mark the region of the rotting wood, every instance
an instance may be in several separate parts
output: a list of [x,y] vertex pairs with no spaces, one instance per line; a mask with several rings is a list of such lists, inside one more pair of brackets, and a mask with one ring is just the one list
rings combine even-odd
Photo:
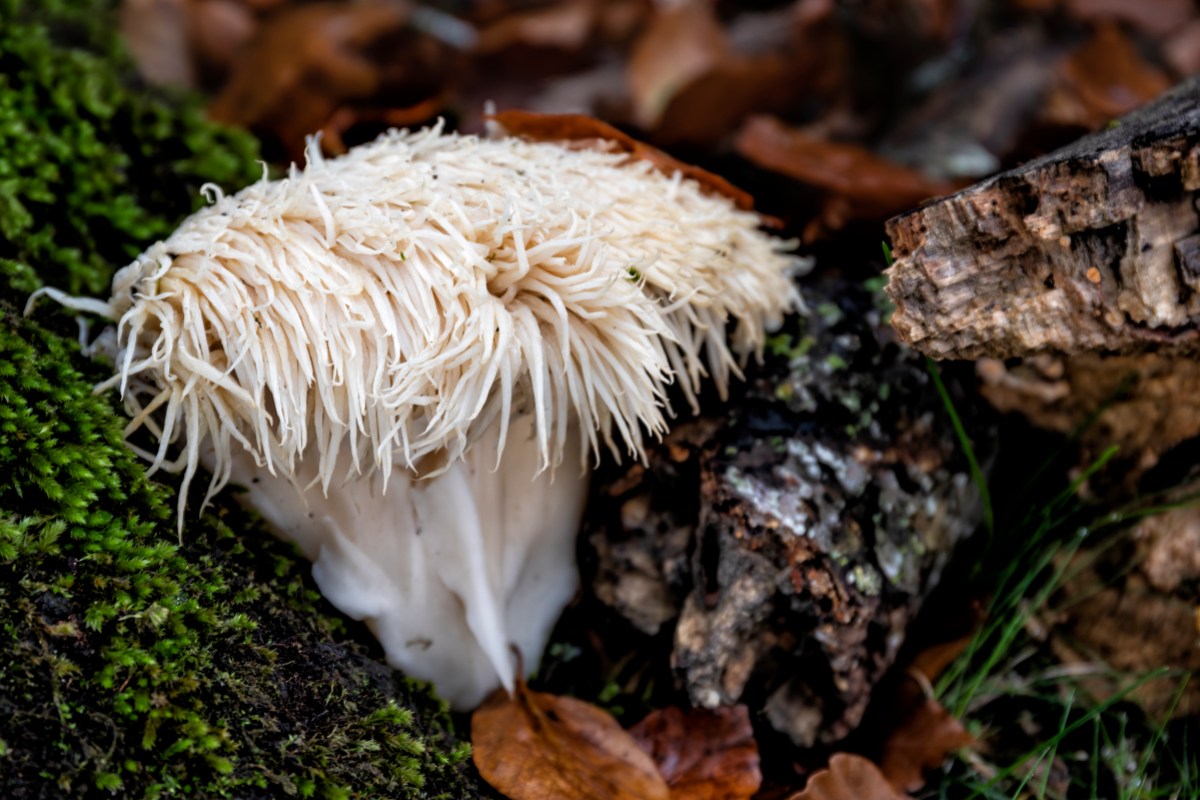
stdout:
[[889,221],[886,227],[896,260],[889,272],[888,292],[898,307],[891,321],[903,339],[934,358],[1011,357],[1046,351],[1076,352],[1090,350],[1200,354],[1200,215],[1195,204],[1200,187],[1200,75],[1110,126],[1065,148]]
[[892,664],[909,623],[953,548],[978,522],[976,493],[922,359],[897,345],[865,291],[841,284],[805,293],[812,313],[791,323],[770,342],[768,359],[724,415],[681,425],[641,463],[599,481],[585,525],[585,576],[596,597],[647,635],[673,630],[672,663],[693,704],[707,707],[743,701],[801,747],[843,739],[860,721],[875,683]]

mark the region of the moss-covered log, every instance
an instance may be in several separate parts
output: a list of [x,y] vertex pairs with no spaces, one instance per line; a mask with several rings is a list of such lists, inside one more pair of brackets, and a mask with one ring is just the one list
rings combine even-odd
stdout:
[[19,317],[19,303],[43,281],[73,291],[104,292],[113,270],[192,209],[206,180],[234,189],[257,175],[252,141],[204,122],[196,106],[150,94],[136,84],[107,22],[108,2],[0,2],[0,631],[0,795],[5,798],[144,797],[474,797],[464,771],[465,747],[452,741],[444,708],[426,691],[373,660],[361,637],[322,602],[308,577],[308,566],[226,497],[187,527],[181,547],[173,525],[174,488],[152,481],[122,440],[125,421],[115,399],[90,390],[108,371],[82,355],[71,318],[45,307],[31,321]]

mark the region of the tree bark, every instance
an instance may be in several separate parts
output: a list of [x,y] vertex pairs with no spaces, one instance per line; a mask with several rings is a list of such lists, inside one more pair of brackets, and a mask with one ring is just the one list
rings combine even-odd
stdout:
[[601,483],[587,521],[584,560],[590,585],[599,599],[648,635],[673,626],[672,663],[692,702],[703,707],[744,701],[801,747],[845,738],[860,721],[873,686],[894,660],[907,626],[956,542],[973,529],[978,517],[977,494],[923,361],[897,346],[866,291],[843,284],[806,294],[812,313],[793,322],[769,342],[770,355],[726,413],[678,426],[647,461]]
[[1087,350],[1196,354],[1200,349],[1200,221],[1195,202],[1200,186],[1200,80],[1197,76],[1104,130],[1058,151],[893,219],[886,225],[896,260],[890,271],[888,292],[898,307],[892,321],[903,339],[934,358],[1010,357],[1045,351],[1077,352]]

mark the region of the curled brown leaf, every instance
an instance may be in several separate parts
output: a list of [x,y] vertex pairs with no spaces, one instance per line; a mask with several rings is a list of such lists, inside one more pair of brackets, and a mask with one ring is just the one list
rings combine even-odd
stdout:
[[670,791],[651,758],[606,711],[578,699],[534,692],[520,682],[512,696],[499,691],[472,714],[471,735],[475,763],[483,779],[512,800],[670,800]]
[[754,116],[744,125],[737,138],[736,148],[740,154],[762,167],[827,192],[828,196],[821,218],[808,227],[805,238],[817,236],[824,230],[836,230],[855,219],[880,220],[913,207],[928,199],[955,191],[959,185],[930,178],[918,171],[885,159],[859,145],[825,140],[788,127],[772,116]]
[[929,698],[910,715],[903,724],[893,731],[885,744],[880,766],[882,771],[893,785],[910,792],[920,790],[925,784],[924,771],[940,767],[950,753],[973,744],[975,740],[958,719],[951,715],[937,700]]
[[762,780],[759,764],[759,754],[748,710],[744,705],[737,705],[713,710],[697,709],[686,711],[673,707],[654,711],[628,731],[652,757],[669,785],[672,800],[748,800],[757,792]]
[[908,800],[908,796],[896,790],[876,765],[864,757],[846,753],[839,753],[832,756],[827,768],[813,774],[804,790],[791,796],[788,800]]

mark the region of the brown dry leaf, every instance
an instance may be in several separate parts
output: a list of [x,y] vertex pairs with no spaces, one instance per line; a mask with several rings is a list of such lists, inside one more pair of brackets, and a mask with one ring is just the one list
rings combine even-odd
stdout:
[[714,710],[694,709],[686,711],[673,707],[654,711],[628,731],[652,757],[670,787],[671,800],[749,800],[762,784],[758,750],[747,706],[738,705]]
[[257,26],[257,22],[251,9],[237,0],[191,0],[188,5],[187,23],[190,48],[199,72],[201,85],[209,75],[223,81],[230,66],[252,38]]
[[916,791],[924,786],[924,771],[940,766],[950,753],[970,745],[975,741],[958,720],[942,707],[935,699],[929,698],[910,715],[905,722],[892,732],[885,744],[880,766],[883,772],[893,785],[910,792]]
[[749,210],[753,208],[753,199],[749,194],[735,187],[723,178],[698,167],[681,162],[664,152],[637,140],[605,122],[581,114],[547,114],[517,110],[506,110],[490,115],[489,119],[497,124],[509,134],[537,141],[575,142],[590,145],[601,143],[635,158],[647,161],[666,174],[681,173],[684,177],[697,181],[705,191],[726,196],[739,208]]
[[966,648],[974,638],[974,634],[969,634],[954,640],[933,645],[923,650],[914,657],[909,669],[918,672],[927,681],[931,683],[937,680],[941,674]]
[[187,44],[188,0],[124,0],[120,5],[119,22],[120,31],[142,77],[151,84],[190,87],[195,86],[195,76]]
[[474,52],[478,55],[491,55],[516,47],[540,49],[581,50],[589,46],[595,39],[619,41],[627,37],[642,21],[648,11],[647,0],[567,0],[505,14],[482,25]]
[[492,54],[518,45],[573,50],[583,48],[588,42],[595,24],[598,11],[594,0],[569,0],[563,2],[507,15],[481,29],[475,52],[481,55]]
[[770,116],[757,116],[750,119],[740,131],[735,145],[738,152],[759,166],[829,192],[829,198],[820,218],[809,225],[804,236],[811,239],[828,230],[836,230],[855,219],[882,219],[911,208],[930,198],[950,193],[958,188],[957,184],[929,178],[918,171],[887,160],[858,145],[827,141],[788,127]]
[[831,757],[828,768],[813,774],[804,790],[791,796],[788,800],[909,800],[908,796],[897,791],[875,764],[863,757],[846,753],[838,753]]
[[651,758],[606,711],[577,699],[535,692],[519,682],[512,697],[502,691],[495,694],[472,715],[471,732],[474,762],[484,780],[513,800],[670,800],[670,791]]
[[627,71],[633,111],[633,121],[642,128],[654,129],[673,97],[693,82],[722,62],[729,53],[728,44],[711,3],[706,0],[689,0],[662,9],[653,19],[634,46],[628,60]]
[[325,127],[336,111],[350,102],[371,98],[382,86],[384,77],[381,65],[366,55],[367,49],[404,30],[409,18],[409,5],[399,2],[368,2],[351,4],[320,2],[282,10],[260,25],[252,41],[236,60],[228,83],[210,105],[209,114],[216,120],[272,133],[294,159],[302,153],[306,136]]
[[1132,40],[1114,22],[1100,25],[1092,38],[1063,62],[1060,81],[1046,100],[1045,117],[1051,124],[1080,126],[1090,130],[1098,128],[1138,107],[1170,87],[1171,81],[1165,73],[1145,60]]
[[1070,14],[1078,19],[1089,22],[1106,21],[1117,21],[1127,23],[1156,36],[1168,35],[1196,14],[1193,0],[1067,0],[1065,4]]
[[826,19],[811,1],[766,12],[740,14],[723,29],[709,1],[694,0],[664,8],[654,17],[632,49],[626,69],[632,123],[652,133],[655,142],[711,146],[729,134],[751,113],[781,110],[793,104],[798,96],[824,95],[821,84],[838,71],[831,41],[810,36],[818,28],[827,28]]

